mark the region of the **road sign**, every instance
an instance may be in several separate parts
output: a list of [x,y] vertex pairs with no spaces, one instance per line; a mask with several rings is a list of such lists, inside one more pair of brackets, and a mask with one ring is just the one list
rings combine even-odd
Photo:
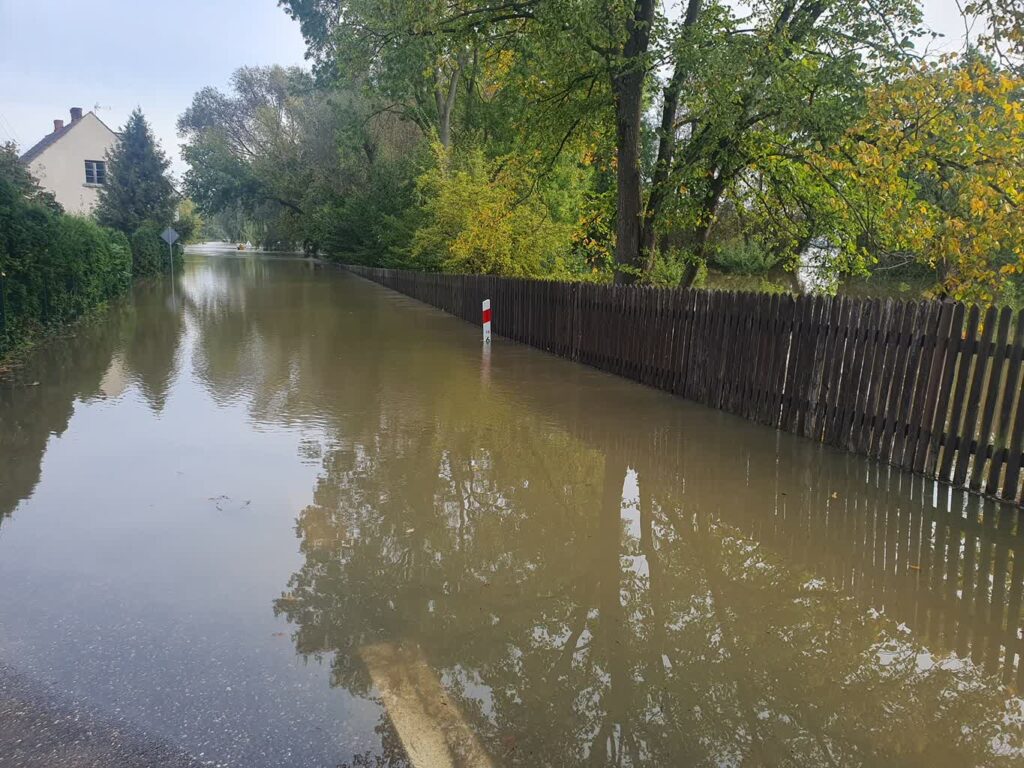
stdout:
[[161,238],[170,245],[172,245],[179,239],[179,235],[172,227],[167,227],[161,234]]

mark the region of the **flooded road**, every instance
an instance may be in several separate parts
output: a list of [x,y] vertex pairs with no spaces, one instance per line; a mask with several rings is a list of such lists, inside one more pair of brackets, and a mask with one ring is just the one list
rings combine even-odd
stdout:
[[[137,286],[132,299],[41,349],[0,386],[0,765],[433,766],[856,766],[1016,766],[1024,759],[1024,640],[1021,633],[1024,536],[1016,511],[498,339],[485,352],[478,329],[352,275],[297,259],[193,252],[176,281]],[[115,758],[99,759],[105,740],[129,745]],[[92,723],[89,739],[52,721]]]

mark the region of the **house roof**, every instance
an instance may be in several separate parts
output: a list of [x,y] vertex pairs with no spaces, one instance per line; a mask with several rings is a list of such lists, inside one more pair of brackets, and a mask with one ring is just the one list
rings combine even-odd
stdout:
[[103,121],[98,118],[92,110],[78,120],[73,121],[63,126],[60,130],[49,133],[21,156],[21,161],[26,164],[29,163],[40,155],[48,148],[55,143],[88,116],[92,116],[105,128],[115,136],[119,136],[119,134],[111,130]]
[[78,122],[76,121],[63,126],[60,130],[49,133],[21,156],[21,161],[27,164],[37,157],[50,146],[67,133]]

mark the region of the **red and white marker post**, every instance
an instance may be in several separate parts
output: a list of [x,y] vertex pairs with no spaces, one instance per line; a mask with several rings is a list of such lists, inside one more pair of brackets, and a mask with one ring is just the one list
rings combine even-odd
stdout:
[[491,303],[490,299],[485,299],[482,304],[483,343],[487,344],[491,344]]

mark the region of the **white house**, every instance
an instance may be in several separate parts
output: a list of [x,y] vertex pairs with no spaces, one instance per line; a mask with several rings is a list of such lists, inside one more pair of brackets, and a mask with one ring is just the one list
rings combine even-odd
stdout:
[[106,156],[118,141],[118,135],[107,126],[91,111],[84,115],[81,108],[73,107],[70,111],[71,121],[66,125],[63,120],[54,120],[54,130],[25,153],[21,159],[43,188],[53,193],[56,199],[68,213],[87,215],[94,209],[98,201],[98,191],[106,182]]

